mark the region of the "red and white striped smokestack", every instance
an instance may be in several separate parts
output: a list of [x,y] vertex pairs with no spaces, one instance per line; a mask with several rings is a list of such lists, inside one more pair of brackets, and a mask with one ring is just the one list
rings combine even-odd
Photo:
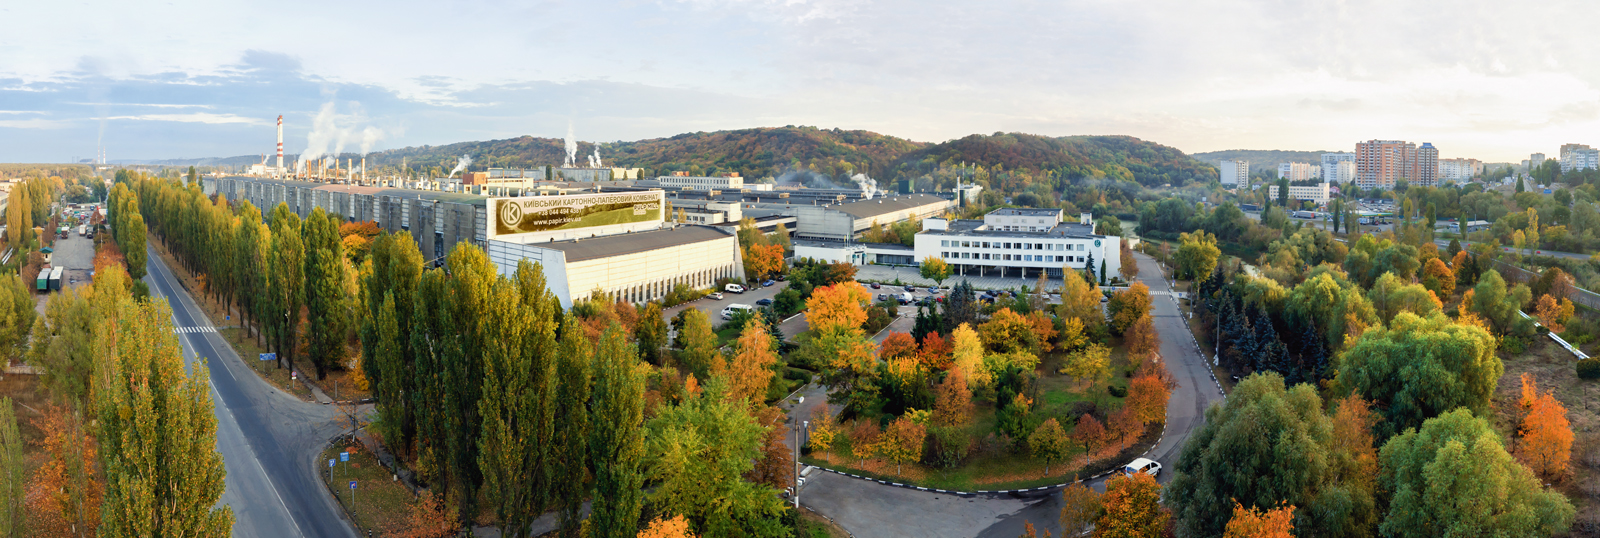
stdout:
[[277,121],[277,152],[275,176],[281,176],[283,172],[283,116],[279,115]]

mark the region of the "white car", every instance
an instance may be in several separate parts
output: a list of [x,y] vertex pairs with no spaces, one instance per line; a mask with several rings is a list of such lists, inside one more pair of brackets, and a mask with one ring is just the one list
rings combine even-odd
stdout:
[[714,300],[720,300],[724,299],[724,295],[720,292],[713,292],[709,294],[708,293],[708,297]]
[[1142,472],[1153,477],[1158,477],[1162,467],[1160,463],[1146,458],[1137,458],[1125,466],[1123,470],[1125,475],[1131,475]]

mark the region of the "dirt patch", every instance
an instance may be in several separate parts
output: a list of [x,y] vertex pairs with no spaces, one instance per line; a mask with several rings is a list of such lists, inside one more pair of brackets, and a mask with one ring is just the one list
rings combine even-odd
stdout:
[[1539,337],[1522,353],[1513,356],[1502,351],[1500,356],[1505,366],[1505,372],[1498,385],[1495,397],[1495,425],[1503,435],[1509,435],[1514,426],[1515,409],[1521,390],[1520,376],[1525,372],[1533,375],[1541,391],[1549,390],[1566,408],[1574,439],[1571,463],[1572,476],[1555,486],[1570,498],[1579,514],[1572,530],[1572,536],[1600,536],[1600,381],[1579,379],[1576,375],[1574,356],[1547,338]]

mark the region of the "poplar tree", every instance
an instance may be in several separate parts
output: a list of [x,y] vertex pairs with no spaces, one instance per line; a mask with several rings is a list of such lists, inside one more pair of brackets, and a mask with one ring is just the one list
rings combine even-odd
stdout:
[[516,280],[501,278],[495,282],[488,300],[487,320],[491,337],[485,346],[483,392],[478,406],[483,419],[483,433],[479,440],[478,465],[483,470],[487,498],[496,513],[503,536],[527,537],[533,522],[550,502],[549,466],[562,464],[551,459],[554,364],[557,348],[555,315],[557,300],[546,288],[542,271],[525,259],[519,263]]
[[484,349],[490,337],[485,320],[492,286],[497,277],[497,270],[484,251],[468,243],[461,243],[453,250],[448,259],[450,301],[445,320],[447,335],[442,368],[442,399],[428,404],[441,406],[445,427],[446,466],[460,514],[474,514],[477,492],[482,480],[482,473],[477,464],[478,442],[482,425],[478,405],[482,393]]
[[[415,390],[407,399],[415,417],[416,443],[419,467],[443,470],[441,459],[445,456],[446,412],[441,406],[445,390],[445,377],[443,371],[451,328],[447,322],[450,301],[448,277],[441,271],[427,271],[420,276],[415,294],[414,311],[408,339],[415,367],[410,370]],[[442,483],[441,490],[448,490],[448,475],[438,477]]]
[[304,225],[304,255],[305,301],[307,308],[307,347],[319,379],[324,379],[328,369],[342,364],[345,353],[344,343],[347,330],[347,319],[344,308],[344,253],[338,233],[338,217],[328,215],[320,208],[315,208]]
[[128,217],[127,229],[122,232],[123,241],[122,248],[129,275],[135,280],[142,279],[146,273],[146,264],[148,257],[146,250],[146,237],[147,229],[143,216],[136,212]]
[[[239,224],[233,240],[231,259],[234,283],[237,288],[243,291],[237,298],[241,318],[248,316],[257,326],[258,337],[263,320],[258,314],[270,301],[262,296],[267,289],[267,279],[265,269],[271,247],[271,235],[264,225],[260,211],[248,201],[242,201],[238,212]],[[243,323],[241,319],[241,326],[248,328],[248,324]]]
[[273,211],[271,228],[273,238],[270,262],[265,266],[271,277],[266,291],[271,298],[266,324],[270,329],[273,349],[278,353],[278,366],[293,365],[293,353],[297,343],[297,333],[304,296],[304,250],[301,235],[301,219],[290,211],[286,203],[281,203]]
[[23,443],[17,423],[12,400],[8,398],[0,398],[0,535],[8,538],[20,536],[23,525],[24,514],[21,509],[24,501],[24,466]]
[[553,468],[551,480],[554,500],[558,509],[562,538],[575,538],[582,535],[581,522],[582,503],[588,495],[587,466],[580,463],[589,461],[589,416],[586,408],[590,393],[590,364],[594,349],[584,336],[581,322],[569,312],[561,327],[561,341],[557,364],[558,387],[556,393],[554,414],[555,424],[552,462],[563,462]]
[[170,323],[171,310],[164,302],[121,303],[117,328],[97,382],[103,385],[96,390],[101,465],[107,480],[99,535],[105,537],[169,536],[229,536],[233,522],[232,508],[216,506],[224,488],[225,471],[220,453],[216,451],[217,421],[209,394],[208,368],[202,363],[193,364],[192,372],[185,376],[182,349]]
[[[408,233],[380,234],[372,244],[368,261],[363,266],[361,288],[365,311],[359,333],[362,346],[362,368],[374,388],[374,396],[385,417],[392,420],[392,427],[386,433],[391,450],[408,450],[417,433],[416,414],[412,402],[418,387],[418,378],[412,373],[417,360],[406,335],[411,335],[416,314],[415,309],[417,290],[423,271],[423,259]],[[392,300],[390,317],[394,327],[386,330],[379,320],[385,300]]]
[[632,537],[636,532],[643,499],[641,462],[644,450],[642,433],[644,378],[633,344],[629,343],[621,327],[614,324],[602,334],[595,356],[594,383],[590,409],[589,454],[594,477],[594,499],[590,522],[590,536],[610,538]]

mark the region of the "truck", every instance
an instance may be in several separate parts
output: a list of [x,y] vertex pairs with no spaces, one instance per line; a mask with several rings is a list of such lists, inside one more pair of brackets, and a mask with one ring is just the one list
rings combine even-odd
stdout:
[[86,225],[79,225],[77,229],[77,235],[80,237],[84,237],[86,234]]
[[49,277],[53,270],[52,268],[47,267],[40,270],[36,280],[36,291],[44,292],[49,290]]
[[58,266],[52,269],[51,272],[48,285],[50,291],[57,291],[61,290],[61,282],[64,271],[64,267]]

